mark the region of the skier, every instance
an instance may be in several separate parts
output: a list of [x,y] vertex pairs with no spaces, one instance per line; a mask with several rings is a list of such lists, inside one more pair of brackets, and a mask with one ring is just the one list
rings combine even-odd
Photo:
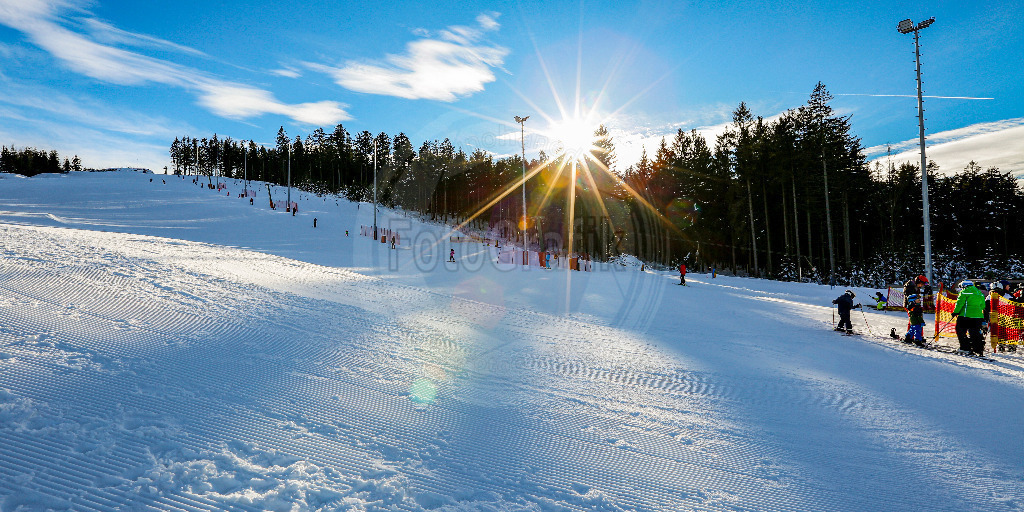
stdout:
[[313,227],[316,228],[317,226],[317,220],[318,220],[315,216],[313,222]]
[[348,237],[349,235],[349,231],[347,230],[345,230],[345,236]]
[[875,299],[876,303],[876,309],[880,311],[884,309],[887,304],[887,297],[880,292],[876,292],[874,299]]
[[851,309],[860,307],[859,303],[856,307],[853,303],[856,294],[851,290],[847,290],[844,294],[831,302],[837,305],[840,317],[840,321],[834,330],[841,332],[845,330],[846,334],[853,334],[852,323],[850,319]]
[[926,296],[931,294],[931,289],[928,284],[928,280],[925,275],[920,275],[915,278],[909,280],[905,283],[904,290],[904,308],[908,310],[909,302],[907,298],[911,295],[917,294]]
[[910,327],[905,336],[904,343],[913,343],[918,346],[924,346],[923,330],[925,325],[923,314],[922,297],[916,293],[907,298],[910,306],[908,311],[908,315]]
[[391,249],[395,249],[396,247],[396,239],[395,235],[392,235],[391,238]]
[[990,287],[991,293],[996,293],[1001,297],[1008,298],[1013,297],[1009,291],[1010,284],[1007,280],[1002,280],[991,283]]
[[679,269],[680,277],[680,285],[685,285],[686,266],[685,263],[681,263],[678,268]]
[[984,294],[968,279],[961,283],[961,287],[952,316],[956,321],[955,329],[960,345],[960,352],[969,355],[983,355],[984,349],[984,339],[981,332],[983,321],[983,315],[985,304]]
[[253,205],[253,198],[250,197],[250,205]]
[[449,262],[455,262],[455,253],[454,249],[451,249],[450,251],[450,255]]

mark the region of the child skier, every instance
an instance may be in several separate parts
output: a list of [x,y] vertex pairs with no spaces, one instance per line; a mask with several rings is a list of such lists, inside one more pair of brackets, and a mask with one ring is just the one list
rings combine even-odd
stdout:
[[680,275],[680,285],[685,285],[686,266],[685,263],[681,263],[678,268]]
[[880,292],[876,292],[874,299],[875,299],[876,303],[876,309],[880,311],[884,309],[888,302],[887,297]]
[[905,336],[904,343],[913,343],[918,346],[924,346],[923,330],[925,325],[923,314],[922,296],[918,294],[912,294],[908,299],[908,307],[909,328]]
[[854,306],[853,301],[855,294],[852,290],[847,290],[844,294],[831,302],[838,306],[838,310],[840,317],[840,321],[834,330],[840,332],[845,330],[846,334],[853,334],[852,323],[850,319],[851,310],[856,307],[860,307],[860,305]]
[[450,251],[450,255],[449,262],[455,262],[455,253],[454,249],[451,249]]

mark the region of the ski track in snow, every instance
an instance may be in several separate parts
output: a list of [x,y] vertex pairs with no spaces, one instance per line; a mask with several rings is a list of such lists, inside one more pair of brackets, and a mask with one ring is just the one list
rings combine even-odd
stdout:
[[[1024,415],[1024,377],[1018,357],[991,363],[913,349],[872,338],[842,338],[828,332],[827,288],[739,279],[690,277],[689,298],[664,295],[646,311],[608,315],[606,304],[582,302],[571,316],[543,312],[518,295],[498,304],[455,297],[443,289],[226,246],[142,235],[70,229],[21,222],[0,224],[0,510],[665,510],[1024,510],[1023,448],[1015,431]],[[900,316],[869,313],[866,318],[883,334],[900,325]],[[523,272],[502,277],[527,280],[544,278]],[[591,287],[597,297],[622,284]],[[647,289],[663,277],[646,274]]]

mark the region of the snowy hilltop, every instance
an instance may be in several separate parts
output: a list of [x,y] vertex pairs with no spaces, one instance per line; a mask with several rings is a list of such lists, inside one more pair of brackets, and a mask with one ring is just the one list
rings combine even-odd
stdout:
[[[373,224],[373,206],[291,190],[297,212],[286,210],[287,192],[283,187],[229,180],[218,190],[192,178],[115,170],[0,181],[0,510],[490,510],[494,511],[757,510],[1024,510],[1024,445],[1015,432],[1024,416],[1024,358],[1013,352],[977,359],[891,342],[888,331],[906,329],[905,312],[853,311],[854,337],[833,332],[833,301],[844,288],[690,273],[682,287],[677,274],[615,263],[594,263],[589,272],[506,263],[490,241],[429,223],[382,208],[377,224],[395,235],[395,246],[360,234]],[[854,288],[859,303],[875,290]]]

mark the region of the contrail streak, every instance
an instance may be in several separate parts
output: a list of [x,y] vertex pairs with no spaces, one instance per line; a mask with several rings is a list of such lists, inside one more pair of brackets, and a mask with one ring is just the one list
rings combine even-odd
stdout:
[[[836,94],[836,96],[858,96],[881,97],[899,97],[916,98],[916,95],[881,94],[845,93],[847,94]],[[952,99],[975,100],[993,100],[996,98],[986,97],[974,97],[952,96],[934,96],[924,95],[923,98]]]

